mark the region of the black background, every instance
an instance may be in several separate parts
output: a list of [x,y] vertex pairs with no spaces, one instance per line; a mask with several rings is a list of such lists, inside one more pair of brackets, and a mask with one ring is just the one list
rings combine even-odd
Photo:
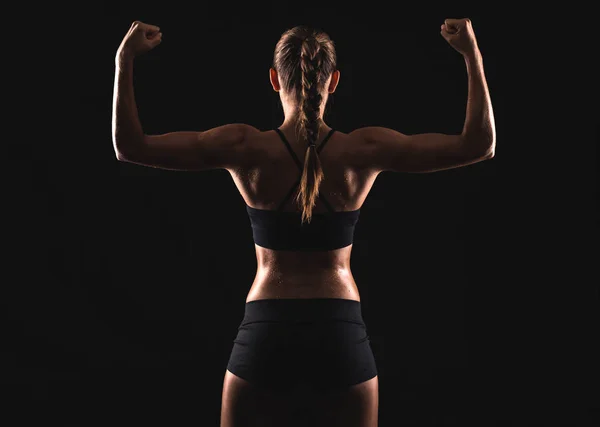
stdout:
[[[257,263],[245,205],[227,171],[180,172],[141,167],[115,160],[110,127],[115,52],[134,19],[162,27],[163,44],[135,60],[134,83],[138,110],[145,134],[208,129],[228,123],[245,122],[265,131],[280,126],[284,117],[268,78],[274,48],[283,30],[302,23],[324,29],[336,43],[341,80],[324,120],[344,133],[363,126],[386,126],[406,133],[461,132],[466,107],[467,77],[463,59],[438,33],[444,18],[470,17],[481,49],[496,120],[497,146],[495,159],[466,167],[432,174],[380,174],[362,209],[355,235],[351,266],[361,294],[363,312],[378,365],[380,382],[380,426],[420,425],[551,426],[586,426],[599,424],[596,374],[598,305],[595,188],[597,107],[587,107],[595,90],[593,49],[584,45],[596,31],[581,24],[590,11],[581,8],[572,14],[558,8],[525,12],[482,6],[478,8],[372,1],[347,5],[342,2],[214,3],[94,3],[36,11],[35,37],[18,41],[30,49],[18,51],[32,67],[8,67],[27,81],[22,85],[6,81],[7,87],[27,93],[14,104],[25,120],[9,150],[6,231],[6,280],[0,298],[3,318],[2,381],[7,409],[23,407],[13,425],[30,425],[33,417],[61,426],[121,425],[218,425],[223,375]],[[591,34],[569,41],[578,29]]]

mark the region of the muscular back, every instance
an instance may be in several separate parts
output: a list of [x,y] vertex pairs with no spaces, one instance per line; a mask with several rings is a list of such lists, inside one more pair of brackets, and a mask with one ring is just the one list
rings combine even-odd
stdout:
[[[251,153],[245,166],[230,172],[239,191],[247,204],[258,209],[276,210],[301,173],[289,152],[275,131],[271,130],[263,132],[257,130],[249,135],[245,143]],[[359,209],[370,191],[378,172],[372,168],[364,168],[360,154],[365,143],[358,134],[347,134],[336,131],[328,141],[319,155],[324,173],[324,178],[320,187],[320,195],[325,197],[335,211],[349,211]],[[306,150],[306,143],[296,140],[293,130],[281,129],[298,158],[303,161]],[[291,197],[282,210],[286,211],[301,211]],[[319,197],[314,210],[315,213],[328,212]],[[317,145],[319,145],[329,131],[329,127],[321,132]]]

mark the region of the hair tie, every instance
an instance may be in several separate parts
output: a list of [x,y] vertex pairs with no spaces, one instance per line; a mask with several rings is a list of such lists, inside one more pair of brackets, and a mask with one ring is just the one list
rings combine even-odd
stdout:
[[316,147],[316,144],[315,143],[311,143],[310,142],[309,147]]

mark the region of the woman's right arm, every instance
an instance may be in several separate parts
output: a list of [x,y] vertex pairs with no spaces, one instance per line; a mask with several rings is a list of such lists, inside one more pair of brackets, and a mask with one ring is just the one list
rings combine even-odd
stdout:
[[[495,152],[496,136],[493,111],[484,71],[482,57],[474,39],[469,19],[459,21],[468,27],[463,32],[471,31],[471,47],[459,50],[463,45],[449,41],[465,58],[468,75],[468,96],[465,121],[461,135],[449,135],[438,133],[429,133],[409,135],[384,127],[367,127],[358,129],[351,133],[358,136],[361,141],[361,158],[368,163],[368,167],[378,173],[384,171],[422,173],[455,168],[492,158]],[[456,33],[446,33],[449,37]]]

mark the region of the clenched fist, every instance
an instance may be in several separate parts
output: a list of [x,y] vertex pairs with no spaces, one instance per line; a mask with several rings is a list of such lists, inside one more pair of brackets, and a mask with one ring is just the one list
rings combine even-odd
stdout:
[[471,22],[467,17],[462,19],[446,19],[444,23],[441,26],[441,34],[448,43],[456,50],[463,55],[469,55],[477,51],[478,48],[477,43]]
[[117,54],[118,57],[123,57],[132,58],[144,53],[152,49],[162,42],[162,34],[159,27],[152,25],[143,23],[139,21],[134,21],[118,49]]

